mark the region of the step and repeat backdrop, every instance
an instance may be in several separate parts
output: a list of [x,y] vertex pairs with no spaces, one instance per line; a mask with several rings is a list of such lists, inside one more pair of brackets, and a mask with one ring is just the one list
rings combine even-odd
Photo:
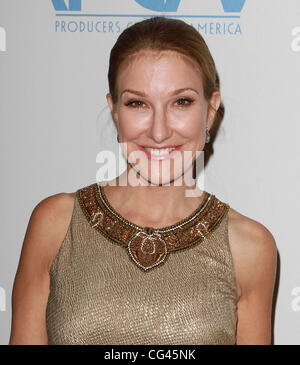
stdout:
[[110,50],[121,31],[134,23],[153,16],[161,15],[180,19],[190,24],[202,34],[214,57],[220,77],[222,98],[225,108],[225,116],[214,144],[214,152],[205,171],[205,189],[213,193],[241,213],[264,224],[273,233],[278,249],[278,269],[274,298],[273,322],[274,326],[274,344],[300,344],[300,270],[299,205],[300,120],[299,113],[300,89],[300,0],[140,0],[0,0],[0,133],[1,185],[0,294],[0,344],[7,344],[10,336],[12,288],[27,225],[32,211],[36,204],[46,197],[61,192],[72,192],[95,181],[99,168],[98,151],[109,150],[118,151],[118,144],[105,96],[108,91],[107,73]]

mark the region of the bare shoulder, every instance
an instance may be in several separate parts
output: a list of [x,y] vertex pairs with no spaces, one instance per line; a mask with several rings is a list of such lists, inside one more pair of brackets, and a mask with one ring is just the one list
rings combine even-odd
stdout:
[[239,247],[243,250],[252,250],[266,251],[268,252],[276,250],[276,245],[275,240],[272,234],[264,225],[259,222],[244,215],[231,208],[230,207],[228,218],[229,231],[232,241],[236,243],[239,242]]
[[228,215],[228,228],[230,247],[231,247],[238,285],[240,293],[251,290],[251,289],[255,284],[256,277],[258,281],[260,279],[259,274],[261,269],[265,270],[266,275],[269,269],[270,276],[275,274],[277,258],[277,248],[275,240],[272,234],[263,224],[240,213],[230,207]]
[[29,221],[22,247],[19,263],[14,281],[12,297],[12,320],[10,344],[47,344],[48,342],[45,319],[45,312],[49,293],[50,273],[50,268],[53,260],[66,234],[71,219],[76,193],[60,193],[48,197],[39,202],[33,210]]
[[45,198],[38,203],[35,207],[33,211],[32,215],[38,215],[42,217],[46,215],[48,219],[49,216],[55,218],[57,213],[61,213],[63,214],[72,211],[76,193],[72,192],[73,193],[61,193],[55,194]]
[[35,207],[32,212],[25,237],[24,244],[35,246],[36,251],[40,251],[41,256],[44,257],[44,262],[48,270],[49,270],[53,260],[66,234],[71,218],[74,206],[76,192],[70,193],[60,193],[47,197],[39,202]]

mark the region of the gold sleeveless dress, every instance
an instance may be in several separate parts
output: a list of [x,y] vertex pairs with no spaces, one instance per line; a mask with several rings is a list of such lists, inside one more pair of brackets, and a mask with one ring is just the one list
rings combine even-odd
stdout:
[[50,290],[46,311],[46,322],[49,344],[134,345],[178,345],[235,344],[237,319],[236,308],[238,297],[235,273],[228,238],[228,204],[222,202],[213,195],[206,192],[202,203],[190,216],[176,224],[158,230],[138,226],[126,220],[112,208],[103,192],[101,184],[95,183],[77,190],[72,217],[65,237],[52,264],[50,272]]

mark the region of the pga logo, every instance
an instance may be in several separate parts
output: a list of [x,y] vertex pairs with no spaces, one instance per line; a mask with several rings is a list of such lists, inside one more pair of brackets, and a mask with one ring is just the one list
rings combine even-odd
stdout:
[[155,11],[166,12],[176,12],[178,8],[180,1],[181,0],[135,0],[135,2],[147,9]]
[[5,52],[6,50],[6,32],[4,28],[0,26],[0,52]]
[[82,5],[82,0],[69,0],[69,7],[67,7],[66,2],[65,0],[52,0],[52,3],[56,11],[81,11]]
[[[133,0],[137,3],[143,7],[150,10],[162,12],[177,12],[181,0]],[[66,4],[66,0],[51,0],[54,7],[56,11],[81,11],[82,7],[82,0],[69,0],[69,5]],[[246,0],[221,0],[222,5],[225,12],[241,12],[243,8],[244,4]]]
[[[149,9],[150,10],[164,12],[176,12],[180,3],[181,0],[135,0],[136,2],[145,8]],[[241,12],[245,2],[245,0],[221,0],[223,8],[225,12]]]

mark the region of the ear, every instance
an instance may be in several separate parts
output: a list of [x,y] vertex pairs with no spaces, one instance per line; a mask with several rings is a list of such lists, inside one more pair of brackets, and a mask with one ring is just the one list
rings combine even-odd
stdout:
[[109,107],[114,121],[116,123],[118,122],[116,109],[114,104],[113,101],[112,97],[110,93],[109,92],[106,96],[106,97],[108,104]]
[[218,91],[214,91],[210,99],[208,107],[207,120],[207,128],[209,129],[212,127],[217,111],[218,110],[220,106],[221,100],[220,92]]

